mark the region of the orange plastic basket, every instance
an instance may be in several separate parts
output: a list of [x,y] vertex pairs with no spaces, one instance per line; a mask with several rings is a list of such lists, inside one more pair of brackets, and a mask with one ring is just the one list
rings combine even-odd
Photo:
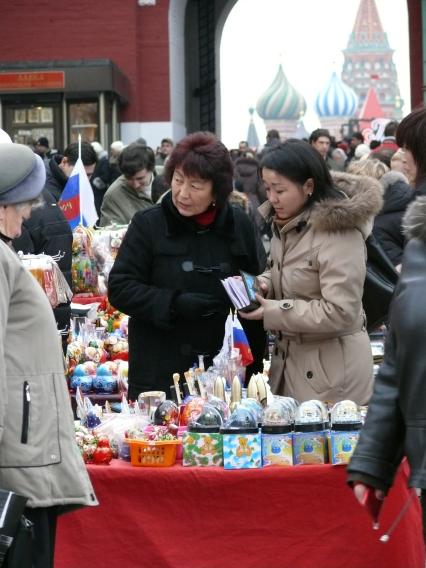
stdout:
[[177,445],[181,443],[181,440],[149,441],[137,439],[126,439],[130,447],[131,464],[134,466],[151,467],[165,467],[174,465],[176,460]]

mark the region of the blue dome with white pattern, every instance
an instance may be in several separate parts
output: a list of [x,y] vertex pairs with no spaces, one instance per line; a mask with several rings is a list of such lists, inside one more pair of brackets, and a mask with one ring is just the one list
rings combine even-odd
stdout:
[[333,72],[330,81],[323,91],[318,94],[315,103],[315,109],[319,117],[349,117],[355,114],[358,104],[358,97],[354,91],[337,76],[336,72]]

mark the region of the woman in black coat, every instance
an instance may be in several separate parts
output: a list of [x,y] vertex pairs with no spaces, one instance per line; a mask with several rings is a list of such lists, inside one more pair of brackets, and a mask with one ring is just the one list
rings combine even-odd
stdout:
[[[208,367],[222,346],[225,321],[230,309],[230,303],[220,280],[238,273],[239,268],[255,275],[265,267],[266,257],[253,225],[243,210],[229,206],[228,197],[232,191],[233,168],[227,148],[212,134],[199,132],[186,137],[178,143],[165,166],[165,178],[171,185],[171,191],[164,196],[160,204],[136,214],[133,218],[110,274],[108,295],[112,305],[130,316],[129,327],[129,399],[135,399],[140,392],[154,389],[169,392],[173,372],[183,373],[198,362],[198,355],[203,354]],[[260,326],[253,326],[248,335],[256,334],[257,342],[250,344],[259,370],[265,346],[265,334]]]
[[376,217],[374,222],[373,233],[394,266],[397,267],[401,264],[405,241],[401,225],[402,219],[408,204],[413,200],[414,194],[413,190],[408,184],[407,178],[401,172],[393,171],[389,171],[379,179],[384,191],[384,202],[382,210]]
[[404,118],[397,129],[397,144],[404,148],[410,179],[414,179],[418,197],[409,207],[403,222],[408,242],[404,251],[401,274],[393,301],[384,361],[375,380],[374,393],[369,406],[366,423],[361,432],[359,442],[348,467],[349,480],[354,486],[355,495],[362,503],[367,487],[373,488],[377,499],[382,499],[392,484],[401,459],[406,454],[410,465],[409,486],[422,488],[423,523],[425,528],[426,497],[425,493],[426,485],[426,360],[425,356],[426,332],[426,309],[424,300],[426,285],[426,196],[424,191],[426,179],[426,109],[419,109]]

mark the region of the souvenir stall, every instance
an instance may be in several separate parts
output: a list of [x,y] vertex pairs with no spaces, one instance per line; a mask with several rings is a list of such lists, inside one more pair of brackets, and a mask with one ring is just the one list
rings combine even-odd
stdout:
[[[170,378],[170,400],[163,391],[142,392],[134,402],[127,399],[127,317],[110,307],[105,299],[106,279],[124,231],[108,230],[102,235],[80,228],[75,233],[75,257],[73,262],[74,310],[71,340],[67,352],[67,376],[76,414],[75,431],[76,444],[88,468],[100,505],[80,510],[59,518],[55,565],[59,568],[90,568],[94,565],[125,568],[140,566],[167,566],[177,568],[267,567],[292,568],[401,568],[424,568],[424,549],[420,508],[416,491],[407,489],[408,465],[403,462],[395,484],[381,507],[359,506],[346,482],[346,466],[353,452],[368,409],[348,400],[327,404],[314,400],[302,402],[270,393],[267,365],[245,385],[245,368],[252,360],[249,344],[238,319],[230,313],[225,324],[223,346],[207,370],[201,355],[196,366]],[[236,301],[250,304],[250,283],[243,280],[232,289]],[[376,364],[384,354],[380,340],[373,347]]]

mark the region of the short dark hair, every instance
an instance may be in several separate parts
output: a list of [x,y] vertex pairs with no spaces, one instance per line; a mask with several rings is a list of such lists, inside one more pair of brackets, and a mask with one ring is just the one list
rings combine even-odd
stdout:
[[356,131],[351,134],[351,139],[355,138],[359,140],[363,143],[364,141],[364,137],[363,135],[360,131]]
[[118,160],[118,165],[121,172],[126,178],[131,178],[139,171],[144,169],[153,172],[155,168],[155,154],[151,148],[136,142],[130,144],[123,149]]
[[47,137],[39,137],[35,144],[38,145],[48,148],[49,148],[49,142]]
[[387,123],[384,129],[384,136],[386,137],[391,136],[395,136],[396,134],[397,129],[399,125],[399,122],[397,121],[389,121],[391,122]]
[[271,129],[267,131],[267,136],[266,134],[267,139],[276,139],[280,140],[280,135],[277,129]]
[[171,185],[174,172],[176,168],[181,168],[184,174],[189,175],[195,175],[205,180],[211,180],[213,183],[213,193],[215,197],[216,207],[223,207],[227,200],[233,189],[233,165],[228,150],[222,142],[211,132],[196,132],[186,136],[177,143],[173,151],[165,164],[164,171],[165,182]]
[[309,144],[313,144],[312,143],[317,141],[320,137],[327,137],[331,144],[331,136],[328,130],[326,129],[319,128],[312,131],[312,132],[309,138]]
[[409,150],[412,155],[417,168],[417,172],[415,184],[417,186],[426,180],[426,108],[422,107],[416,109],[406,116],[399,124],[396,134],[396,142],[399,147]]
[[[88,166],[97,163],[97,156],[95,151],[90,143],[86,142],[81,142],[81,158],[83,165]],[[79,143],[71,143],[65,150],[63,155],[67,160],[70,165],[75,165],[78,159],[79,155]]]
[[371,140],[369,146],[370,150],[374,150],[374,149],[379,147],[381,144],[382,143],[378,140]]
[[328,198],[341,199],[343,197],[342,193],[335,188],[329,171],[323,158],[308,142],[296,139],[288,139],[287,141],[273,148],[267,153],[263,157],[260,164],[260,168],[268,168],[287,178],[294,183],[302,186],[310,177],[313,181],[314,185],[314,190],[312,196],[306,203],[306,207],[310,207],[316,202]]

